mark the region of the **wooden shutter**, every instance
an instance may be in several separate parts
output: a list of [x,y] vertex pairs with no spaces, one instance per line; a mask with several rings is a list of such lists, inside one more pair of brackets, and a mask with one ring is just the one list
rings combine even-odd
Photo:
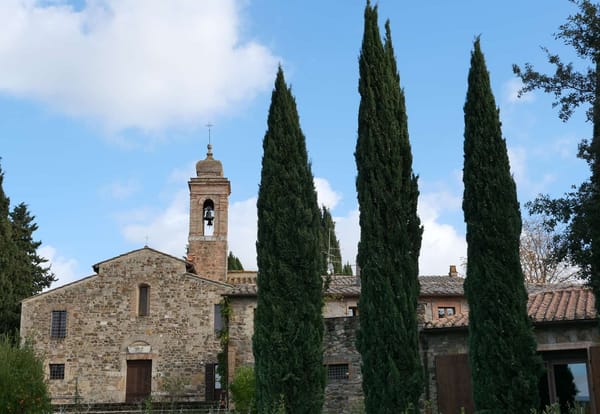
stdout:
[[436,357],[435,362],[436,366],[437,394],[438,412],[446,414],[456,414],[461,413],[461,408],[464,408],[466,414],[474,413],[474,405],[472,395],[471,372],[469,367],[467,354],[456,354],[454,355],[440,355]]

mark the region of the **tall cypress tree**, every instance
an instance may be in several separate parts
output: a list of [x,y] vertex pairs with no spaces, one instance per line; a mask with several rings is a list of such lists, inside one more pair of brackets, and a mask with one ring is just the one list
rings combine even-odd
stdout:
[[329,273],[335,274],[337,275],[342,274],[342,260],[340,247],[335,230],[335,223],[332,218],[330,210],[326,207],[322,205],[321,212],[321,219],[322,241],[321,251],[325,253],[326,261],[322,274]]
[[359,90],[361,97],[359,110],[358,137],[355,155],[358,172],[356,181],[360,211],[361,236],[358,248],[358,264],[361,270],[361,295],[359,303],[360,328],[357,339],[357,346],[362,358],[363,389],[365,397],[365,406],[368,413],[399,413],[411,406],[416,406],[423,391],[423,374],[418,348],[418,334],[416,310],[419,290],[418,275],[418,257],[421,245],[422,229],[416,210],[418,194],[417,180],[412,170],[412,156],[409,140],[404,95],[400,85],[391,39],[389,21],[386,25],[385,45],[380,36],[377,19],[377,7],[367,2],[362,46],[359,62],[360,71]]
[[527,296],[519,256],[519,242],[522,224],[515,183],[511,175],[505,140],[502,136],[498,110],[492,93],[488,71],[477,38],[471,57],[471,66],[468,77],[468,88],[464,110],[465,127],[464,136],[464,168],[463,172],[464,190],[463,207],[467,233],[468,253],[467,275],[464,287],[470,310],[469,321],[469,351],[475,406],[478,411],[487,410],[491,413],[529,413],[531,408],[538,408],[538,385],[541,369],[536,353],[536,343],[526,310]]
[[268,129],[264,137],[261,179],[257,204],[258,217],[257,250],[258,275],[257,280],[258,294],[253,345],[255,364],[257,407],[260,413],[271,413],[282,401],[287,413],[321,413],[325,381],[325,375],[322,359],[323,322],[322,315],[323,297],[321,271],[323,267],[323,256],[320,251],[321,236],[320,213],[305,144],[305,138],[301,130],[295,100],[284,79],[283,71],[279,67],[268,116]]

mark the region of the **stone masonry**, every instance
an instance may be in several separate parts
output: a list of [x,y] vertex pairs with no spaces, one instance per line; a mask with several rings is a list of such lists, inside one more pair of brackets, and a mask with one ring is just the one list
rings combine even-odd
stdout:
[[[96,274],[73,283],[25,300],[22,304],[21,337],[33,340],[36,348],[44,355],[45,369],[49,370],[49,364],[65,364],[64,380],[49,379],[49,389],[54,403],[71,402],[77,389],[84,402],[125,402],[127,361],[141,359],[152,360],[152,395],[157,398],[166,397],[166,382],[175,380],[182,384],[181,396],[189,400],[204,400],[205,380],[205,364],[216,362],[220,344],[214,329],[214,305],[220,303],[226,285],[197,276],[186,271],[190,264],[182,260],[148,248],[143,248],[95,265]],[[65,338],[50,338],[51,314],[52,310],[67,310],[67,331]],[[138,316],[138,291],[141,284],[149,285],[149,312],[147,316]]]

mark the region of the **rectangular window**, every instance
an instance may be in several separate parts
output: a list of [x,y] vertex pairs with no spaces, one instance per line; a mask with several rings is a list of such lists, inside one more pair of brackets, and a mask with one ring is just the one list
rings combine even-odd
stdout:
[[147,285],[142,285],[140,286],[139,287],[139,292],[138,315],[140,316],[148,316],[149,314],[149,286]]
[[222,313],[222,305],[220,304],[215,304],[214,307],[214,330],[215,334],[218,334],[224,327]]
[[65,338],[67,331],[67,310],[58,310],[56,311],[52,311],[51,322],[51,338]]
[[327,380],[347,380],[349,377],[349,364],[330,364],[326,366],[327,368]]
[[64,364],[49,364],[49,376],[50,380],[64,380],[65,366]]
[[347,309],[349,309],[349,316],[358,316],[358,307],[356,306],[351,306]]
[[438,318],[443,318],[453,316],[455,313],[455,307],[438,307]]

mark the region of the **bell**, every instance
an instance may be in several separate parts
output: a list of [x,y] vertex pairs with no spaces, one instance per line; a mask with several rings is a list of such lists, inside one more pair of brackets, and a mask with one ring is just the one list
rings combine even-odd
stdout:
[[214,217],[214,213],[212,207],[208,206],[205,208],[205,212],[204,219],[207,223],[207,226],[211,226],[213,225]]

